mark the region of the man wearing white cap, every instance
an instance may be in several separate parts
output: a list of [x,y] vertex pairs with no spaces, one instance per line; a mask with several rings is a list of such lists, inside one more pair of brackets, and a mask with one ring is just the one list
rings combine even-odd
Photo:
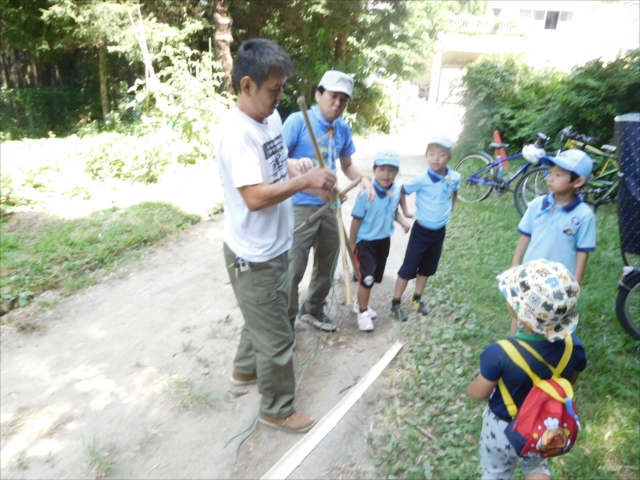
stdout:
[[[331,287],[333,266],[339,251],[339,237],[337,221],[334,212],[330,209],[312,224],[295,234],[289,256],[289,277],[290,281],[289,318],[293,327],[297,315],[303,321],[325,331],[335,331],[338,325],[324,313],[324,304]],[[352,97],[354,82],[352,78],[343,72],[331,70],[324,74],[315,93],[316,105],[308,110],[308,116],[326,165],[335,172],[339,160],[341,169],[350,180],[355,179],[362,174],[353,163],[351,157],[355,152],[350,129],[346,122],[340,118]],[[311,139],[301,111],[288,116],[283,126],[283,134],[290,158],[297,159],[310,158],[317,164]],[[293,196],[294,212],[294,226],[298,226],[329,201],[328,191],[308,189]],[[306,301],[298,305],[298,286],[304,275],[310,251],[314,247],[314,267]],[[362,177],[361,190],[367,190],[371,201],[375,193],[368,177]],[[344,280],[349,281],[347,274]]]

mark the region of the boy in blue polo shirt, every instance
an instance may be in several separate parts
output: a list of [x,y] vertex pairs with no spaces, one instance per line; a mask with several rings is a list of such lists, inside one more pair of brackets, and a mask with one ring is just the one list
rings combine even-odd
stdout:
[[405,217],[411,218],[415,215],[407,211],[406,196],[417,192],[416,205],[416,221],[413,226],[402,266],[398,272],[391,309],[397,320],[406,321],[409,316],[400,308],[401,297],[411,279],[416,279],[412,307],[416,307],[419,312],[424,315],[428,314],[430,309],[422,297],[428,278],[436,272],[441,254],[446,231],[445,227],[448,222],[456,201],[461,175],[447,166],[452,157],[452,143],[447,137],[433,138],[427,145],[426,157],[429,166],[426,172],[417,176],[402,186],[400,203]]
[[[583,202],[576,192],[583,186],[591,174],[593,161],[583,150],[571,149],[559,153],[556,157],[544,156],[539,160],[542,165],[551,165],[547,177],[548,195],[538,197],[532,201],[518,226],[520,234],[512,262],[512,266],[519,265],[521,260],[525,262],[541,258],[562,263],[574,276],[580,284],[585,271],[589,253],[595,250],[596,242],[596,233],[595,216],[591,208]],[[510,334],[514,335],[517,330],[515,313],[510,310],[512,318]]]
[[374,163],[374,179],[373,184],[376,194],[374,200],[370,203],[365,195],[361,194],[357,197],[352,213],[353,218],[350,230],[350,242],[358,263],[361,275],[356,304],[354,306],[354,311],[357,315],[358,326],[361,331],[372,331],[374,327],[372,319],[377,317],[377,313],[369,307],[369,301],[371,289],[374,283],[381,283],[390,249],[390,238],[394,231],[394,220],[401,224],[406,234],[411,227],[397,209],[400,202],[400,189],[394,182],[399,169],[399,157],[396,151],[381,151],[376,156]]
[[[540,259],[513,267],[498,276],[499,287],[511,309],[517,312],[518,323],[521,328],[513,338],[509,339],[536,375],[543,379],[551,379],[552,373],[548,366],[536,359],[529,349],[533,349],[547,364],[557,367],[565,357],[565,348],[572,350],[560,375],[573,384],[587,365],[587,356],[579,339],[574,333],[578,323],[577,303],[581,286],[563,264]],[[480,372],[467,391],[472,398],[479,400],[488,399],[488,404],[483,413],[480,452],[483,479],[506,479],[511,477],[518,462],[525,478],[551,478],[547,460],[537,456],[523,457],[518,456],[504,432],[512,419],[502,397],[501,379],[519,411],[533,386],[530,376],[512,361],[500,344],[494,343],[486,348],[480,356]],[[566,344],[570,337],[573,344]]]

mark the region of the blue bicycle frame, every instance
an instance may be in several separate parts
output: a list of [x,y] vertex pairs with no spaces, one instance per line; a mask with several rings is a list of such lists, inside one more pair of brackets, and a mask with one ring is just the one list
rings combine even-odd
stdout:
[[[504,172],[502,163],[517,159],[523,157],[521,152],[514,155],[494,161],[485,167],[469,176],[466,181],[472,181],[476,183],[491,186],[495,186],[495,179],[487,180],[480,178],[483,174],[493,170],[497,166],[499,170],[499,180],[504,181]],[[527,162],[509,178],[506,181],[507,186],[519,175],[527,171],[532,164],[533,163]]]

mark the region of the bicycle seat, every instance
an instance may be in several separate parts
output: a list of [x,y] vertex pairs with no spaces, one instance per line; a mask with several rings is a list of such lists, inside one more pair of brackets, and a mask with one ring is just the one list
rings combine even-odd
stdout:
[[609,153],[614,153],[616,150],[616,146],[607,144],[601,146],[601,150],[611,152]]
[[510,144],[506,143],[491,143],[490,146],[493,149],[508,148]]

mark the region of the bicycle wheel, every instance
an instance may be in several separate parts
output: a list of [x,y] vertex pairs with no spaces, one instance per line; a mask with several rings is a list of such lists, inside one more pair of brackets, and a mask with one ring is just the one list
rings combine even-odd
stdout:
[[533,199],[541,195],[544,195],[548,193],[548,189],[546,181],[546,173],[549,169],[546,167],[536,167],[523,174],[516,186],[514,192],[514,202],[517,209],[521,216],[526,212],[526,210]]
[[461,181],[458,193],[458,199],[464,202],[472,203],[481,201],[487,198],[493,189],[493,168],[488,167],[492,162],[491,157],[485,153],[482,152],[469,154],[465,157],[456,165],[455,170],[461,174]]
[[632,266],[638,269],[640,269],[640,255],[631,253],[624,250],[621,244],[621,250],[622,258],[624,262],[627,266]]
[[625,285],[620,288],[617,298],[616,305],[616,313],[619,321],[626,332],[636,340],[640,340],[640,275],[635,275],[626,281]]

